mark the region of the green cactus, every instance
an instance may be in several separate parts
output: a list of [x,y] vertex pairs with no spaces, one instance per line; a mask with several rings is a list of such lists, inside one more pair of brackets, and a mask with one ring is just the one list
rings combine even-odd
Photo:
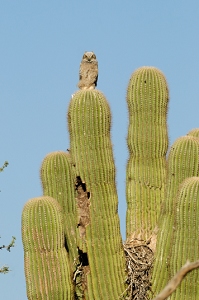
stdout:
[[[26,283],[28,299],[49,299],[62,300],[73,299],[92,300],[149,299],[148,287],[140,286],[140,294],[138,295],[134,274],[131,267],[131,262],[137,264],[136,258],[142,258],[141,266],[136,275],[143,278],[143,282],[149,280],[151,275],[150,270],[143,272],[143,265],[147,265],[150,256],[151,261],[155,250],[155,261],[152,280],[152,289],[156,294],[184,262],[184,256],[178,258],[176,255],[178,239],[188,253],[194,253],[194,248],[189,252],[188,244],[183,242],[190,237],[183,226],[198,226],[196,220],[196,201],[191,202],[192,192],[194,192],[193,199],[197,199],[196,187],[198,179],[187,181],[176,197],[179,186],[187,177],[198,176],[199,170],[199,140],[195,131],[177,140],[171,148],[167,164],[166,155],[168,144],[168,136],[167,129],[168,89],[165,77],[159,70],[153,67],[142,67],[134,72],[129,83],[127,97],[129,116],[128,146],[130,155],[127,167],[127,216],[126,220],[127,240],[123,248],[118,213],[118,201],[115,180],[115,167],[110,136],[111,122],[110,108],[103,94],[97,90],[80,90],[73,95],[68,108],[68,125],[70,136],[70,155],[64,152],[55,152],[47,155],[42,164],[41,175],[44,196],[29,200],[25,206],[22,215],[22,234],[24,250]],[[133,246],[130,253],[131,240],[140,239],[144,245]],[[129,254],[126,265],[124,253]],[[177,212],[175,203],[179,197]],[[183,290],[188,288],[189,278]],[[160,231],[156,237],[156,228]],[[190,254],[190,260],[196,257]],[[185,194],[191,196],[184,199]],[[177,228],[173,234],[173,226]],[[164,208],[161,213],[162,202]],[[187,216],[186,223],[183,218]],[[188,205],[189,210],[184,209]]]
[[127,141],[130,155],[127,167],[126,193],[127,201],[127,210],[126,225],[127,237],[129,240],[134,239],[147,240],[152,236],[153,232],[156,227],[158,218],[160,213],[160,207],[164,197],[164,191],[166,172],[166,155],[168,147],[167,118],[168,98],[169,98],[166,80],[161,71],[153,67],[143,67],[138,69],[133,73],[128,85],[127,98],[129,113],[129,125]]
[[64,246],[64,237],[63,214],[61,207],[55,199],[46,196],[30,199],[25,205],[22,214],[22,238],[24,250],[24,258],[27,294],[29,300],[44,299],[44,300],[73,299],[74,293],[71,278],[71,272],[68,255]]
[[74,270],[75,263],[77,261],[78,253],[77,249],[76,230],[76,222],[77,224],[76,216],[76,212],[75,193],[74,189],[75,179],[72,169],[70,154],[62,151],[57,151],[48,154],[44,159],[41,166],[40,173],[43,190],[43,194],[46,196],[50,196],[54,198],[58,201],[62,208],[64,213],[64,219],[65,225],[64,225],[69,253],[69,257]]
[[[199,177],[192,177],[185,180],[180,187],[176,198],[173,212],[174,216],[174,229],[172,232],[172,242],[171,244],[169,262],[171,275],[174,276],[181,267],[181,266],[185,264],[187,260],[193,261],[198,260],[199,254],[199,220],[198,216],[199,212]],[[185,300],[189,299],[191,300],[195,300],[199,299],[199,291],[198,286],[199,272],[198,268],[187,275],[179,287],[171,296],[171,300],[179,300],[177,299]]]
[[176,140],[172,147],[171,147],[168,159],[166,193],[165,197],[165,201],[162,213],[160,220],[158,237],[157,242],[156,256],[153,273],[153,292],[157,293],[161,291],[167,283],[171,276],[169,263],[170,251],[172,241],[171,239],[174,225],[174,221],[175,197],[180,184],[188,177],[199,176],[199,140],[191,136],[185,136]]
[[194,128],[196,129],[192,129],[191,131],[188,131],[190,132],[186,135],[190,136],[194,136],[193,137],[199,138],[199,129],[198,128]]
[[[119,217],[117,211],[118,202],[115,181],[115,169],[110,135],[111,115],[109,106],[105,98],[102,93],[96,90],[89,91],[80,91],[73,95],[68,110],[68,122],[70,137],[70,148],[72,156],[72,162],[75,167],[77,180],[79,180],[78,187],[79,199],[85,195],[84,203],[88,203],[87,209],[81,211],[79,216],[80,220],[79,224],[80,234],[82,241],[79,247],[82,251],[87,253],[89,264],[89,273],[87,273],[87,287],[88,299],[118,299],[125,289],[125,264],[124,253],[120,231]],[[88,220],[85,226],[81,220],[83,215],[87,215]]]

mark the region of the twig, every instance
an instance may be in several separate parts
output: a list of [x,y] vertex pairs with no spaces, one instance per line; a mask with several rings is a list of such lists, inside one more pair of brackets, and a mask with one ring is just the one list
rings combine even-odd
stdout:
[[7,167],[9,163],[6,161],[5,161],[3,166],[0,168],[0,171],[1,173],[4,169],[5,168]]
[[199,260],[192,263],[191,264],[188,260],[187,262],[175,275],[166,286],[153,300],[163,300],[165,299],[175,291],[177,287],[181,282],[183,278],[184,278],[187,273],[199,267]]
[[15,246],[15,243],[16,237],[12,236],[12,240],[8,246],[3,245],[1,247],[0,245],[0,250],[4,249],[5,247],[6,249],[6,250],[10,252],[11,248]]
[[153,256],[154,258],[153,252],[148,246],[148,245],[143,243],[143,240],[141,245],[137,245],[137,239],[133,240],[129,243],[124,243],[124,248],[126,261],[127,277],[126,281],[127,287],[123,293],[121,294],[119,299],[132,300],[132,299],[137,300],[149,300],[148,291],[151,290],[151,271],[153,263]]
[[0,269],[0,273],[6,274],[7,273],[10,271],[9,268],[10,267],[4,266],[1,268]]

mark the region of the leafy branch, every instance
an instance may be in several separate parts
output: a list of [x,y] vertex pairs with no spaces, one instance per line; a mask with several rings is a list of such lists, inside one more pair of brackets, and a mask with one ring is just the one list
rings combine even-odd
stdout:
[[[0,171],[1,173],[4,169],[5,168],[9,165],[8,161],[5,161],[2,167],[1,166]],[[1,192],[1,191],[0,190],[0,192]]]
[[0,168],[0,172],[2,172],[4,169],[5,168],[9,165],[8,161],[5,161],[3,166]]
[[[0,246],[0,250],[5,249],[10,252],[12,247],[14,247],[16,238],[13,236],[12,235],[12,239],[8,246],[4,245]],[[5,266],[4,264],[4,266],[0,268],[0,273],[6,274],[7,273],[10,271],[8,266]],[[8,161],[5,161],[3,165],[0,169],[0,172],[2,172],[8,165],[9,164]]]
[[12,239],[9,245],[7,246],[4,245],[0,246],[0,250],[2,250],[4,248],[8,251],[10,252],[10,250],[13,246],[14,248],[16,237],[12,236]]
[[4,267],[0,268],[0,273],[5,274],[9,272],[10,270],[8,266],[2,266]]
[[[0,246],[0,250],[5,249],[10,252],[12,247],[16,246],[15,245],[15,243],[16,237],[12,236],[12,239],[10,243],[8,243],[10,244],[6,246],[4,245]],[[8,266],[4,266],[0,268],[0,273],[6,274],[7,273],[10,271]]]

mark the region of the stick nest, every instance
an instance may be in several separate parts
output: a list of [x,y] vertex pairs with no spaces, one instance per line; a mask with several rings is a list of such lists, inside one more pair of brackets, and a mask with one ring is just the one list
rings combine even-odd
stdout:
[[143,241],[139,241],[135,239],[124,244],[124,249],[126,258],[127,274],[128,274],[127,283],[128,286],[126,290],[128,296],[124,299],[129,300],[149,300],[149,291],[151,291],[151,274],[154,258],[154,253],[148,245],[149,243]]

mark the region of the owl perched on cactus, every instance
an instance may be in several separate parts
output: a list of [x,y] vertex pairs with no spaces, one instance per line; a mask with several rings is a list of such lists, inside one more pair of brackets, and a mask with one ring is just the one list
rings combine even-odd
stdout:
[[83,90],[88,90],[95,89],[96,85],[97,87],[98,73],[98,62],[94,53],[95,52],[85,52],[82,58],[81,64],[80,65],[79,76],[79,80],[78,87]]

